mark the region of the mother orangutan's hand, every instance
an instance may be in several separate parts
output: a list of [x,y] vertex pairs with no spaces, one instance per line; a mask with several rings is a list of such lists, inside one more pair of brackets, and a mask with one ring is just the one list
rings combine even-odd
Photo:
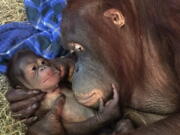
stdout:
[[43,93],[38,90],[34,90],[30,91],[19,89],[11,89],[6,93],[6,97],[10,104],[10,109],[12,112],[14,118],[16,119],[23,120],[25,124],[30,124],[37,120],[37,117],[33,115],[38,108],[40,104],[39,104],[42,99],[44,95],[44,93]]

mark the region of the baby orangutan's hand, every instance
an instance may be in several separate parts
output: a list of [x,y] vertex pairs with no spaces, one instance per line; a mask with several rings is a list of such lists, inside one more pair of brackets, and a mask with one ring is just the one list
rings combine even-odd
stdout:
[[106,103],[105,106],[102,99],[100,101],[99,111],[102,117],[106,120],[115,120],[119,118],[121,114],[120,112],[119,103],[119,96],[116,88],[113,84],[112,86],[113,90],[113,98]]

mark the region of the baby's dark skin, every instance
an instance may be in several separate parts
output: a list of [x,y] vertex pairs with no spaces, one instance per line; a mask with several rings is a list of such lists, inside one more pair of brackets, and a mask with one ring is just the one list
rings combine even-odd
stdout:
[[[38,89],[47,94],[42,101],[40,106],[35,115],[36,115],[41,119],[29,127],[27,134],[30,135],[60,135],[67,134],[76,135],[87,134],[85,135],[91,134],[108,125],[115,120],[120,117],[120,114],[118,106],[119,97],[116,89],[113,85],[113,98],[104,105],[102,100],[100,100],[99,109],[94,109],[86,107],[78,103],[71,89],[67,88],[66,83],[64,83],[64,80],[68,80],[73,72],[73,68],[67,59],[65,63],[64,59],[58,64],[54,65],[49,61],[42,58],[29,51],[23,51],[15,55],[11,61],[7,74],[11,85],[14,87],[20,87],[31,91],[35,89]],[[33,94],[37,94],[37,93],[33,91]]]

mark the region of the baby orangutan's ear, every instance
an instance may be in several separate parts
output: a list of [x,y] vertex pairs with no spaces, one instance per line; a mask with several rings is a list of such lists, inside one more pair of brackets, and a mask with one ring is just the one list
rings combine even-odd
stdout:
[[104,12],[104,18],[105,16],[108,20],[109,18],[111,22],[115,25],[119,27],[121,27],[125,25],[125,18],[122,13],[122,12],[117,9],[111,8],[113,9],[109,9]]

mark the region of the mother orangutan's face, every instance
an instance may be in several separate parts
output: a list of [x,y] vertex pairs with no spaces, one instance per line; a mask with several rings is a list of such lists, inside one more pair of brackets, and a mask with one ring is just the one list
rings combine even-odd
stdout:
[[[75,52],[77,56],[77,60],[75,65],[75,69],[74,73],[72,77],[72,87],[76,97],[79,102],[87,106],[97,106],[100,98],[103,98],[106,102],[112,93],[112,83],[117,84],[113,76],[108,68],[106,61],[106,52],[103,48],[110,45],[103,39],[101,34],[96,28],[96,22],[92,22],[92,19],[87,16],[84,12],[78,11],[77,9],[65,10],[62,26],[62,40],[66,48],[70,50]],[[118,16],[121,14],[115,14],[121,12],[116,12],[117,10],[110,9],[105,12],[102,15],[106,20],[110,18],[114,24],[119,26],[124,24],[124,21],[118,22],[120,17],[122,18],[124,16]],[[101,29],[102,27],[98,27]]]

